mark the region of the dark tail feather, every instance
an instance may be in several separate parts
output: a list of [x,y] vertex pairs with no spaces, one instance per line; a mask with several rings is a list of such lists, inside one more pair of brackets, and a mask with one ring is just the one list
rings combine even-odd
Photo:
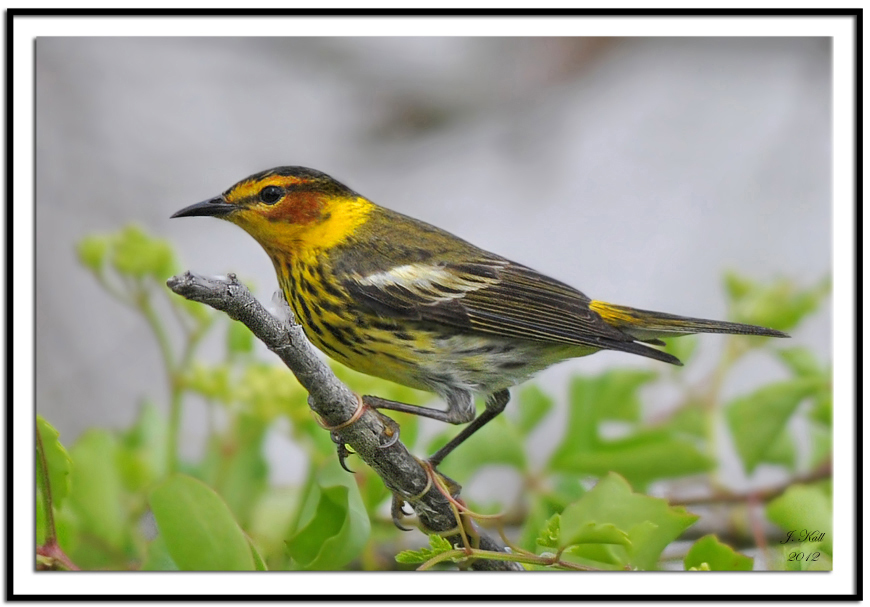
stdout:
[[663,337],[672,337],[697,333],[711,333],[734,334],[787,338],[789,335],[781,331],[753,325],[731,322],[693,318],[621,306],[593,300],[590,305],[607,323],[640,340],[653,340]]
[[602,340],[601,340],[604,348],[635,354],[672,364],[682,367],[683,363],[678,358],[668,353],[640,343],[630,341]]

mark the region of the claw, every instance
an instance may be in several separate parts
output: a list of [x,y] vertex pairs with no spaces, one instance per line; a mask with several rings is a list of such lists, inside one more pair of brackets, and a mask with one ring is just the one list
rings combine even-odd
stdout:
[[[392,436],[388,442],[383,444],[379,445],[379,448],[384,449],[389,447],[395,444],[399,439],[399,431],[398,430],[391,432]],[[387,432],[384,433],[389,435]]]
[[338,462],[341,467],[347,472],[353,473],[355,472],[346,466],[348,465],[343,462],[347,461],[347,457],[354,453],[342,442],[338,447]]
[[379,449],[385,449],[395,444],[399,440],[400,434],[400,426],[393,419],[374,409],[375,412],[379,415],[381,420],[384,424],[384,430],[383,435],[387,437],[388,441],[385,443],[379,444]]
[[403,531],[411,531],[411,529],[405,527],[400,524],[400,521],[407,516],[403,508],[405,502],[394,493],[392,497],[391,510],[392,521],[396,527]]
[[354,474],[354,471],[348,468],[345,463],[348,456],[354,453],[349,450],[338,434],[332,431],[331,436],[333,441],[337,446],[337,453],[340,465],[346,472]]

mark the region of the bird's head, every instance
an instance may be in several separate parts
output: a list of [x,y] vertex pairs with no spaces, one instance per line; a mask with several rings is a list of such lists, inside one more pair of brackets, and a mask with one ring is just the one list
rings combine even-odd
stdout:
[[328,175],[317,170],[294,166],[284,166],[264,171],[243,179],[218,196],[190,206],[175,213],[172,217],[211,216],[227,220],[241,227],[254,237],[270,254],[298,252],[303,249],[328,247],[344,240],[365,218],[373,204]]

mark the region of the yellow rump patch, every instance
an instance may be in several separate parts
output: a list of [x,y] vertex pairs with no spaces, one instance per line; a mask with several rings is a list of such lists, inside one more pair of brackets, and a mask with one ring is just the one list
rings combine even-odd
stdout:
[[596,300],[592,300],[589,305],[590,308],[601,316],[604,320],[617,326],[621,324],[636,325],[641,324],[641,319],[636,315],[634,310],[630,308]]

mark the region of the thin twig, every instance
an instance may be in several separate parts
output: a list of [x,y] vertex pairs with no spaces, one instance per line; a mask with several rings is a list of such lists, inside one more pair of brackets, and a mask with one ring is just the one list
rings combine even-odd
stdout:
[[[172,291],[188,299],[206,304],[245,324],[269,349],[277,354],[310,394],[309,403],[313,411],[329,426],[336,427],[352,418],[358,406],[357,398],[315,353],[286,306],[288,320],[283,322],[270,314],[233,275],[225,279],[212,279],[188,273],[171,278],[166,283]],[[393,441],[387,436],[388,426],[379,412],[367,408],[357,421],[334,431],[341,443],[349,445],[357,455],[377,473],[388,488],[403,498],[415,496],[411,503],[423,528],[437,532],[448,532],[456,528],[456,519],[450,503],[437,489],[430,487],[425,469],[400,441]],[[472,564],[473,569],[523,571],[522,566],[515,562],[481,559]],[[480,533],[480,549],[505,552],[498,542]],[[454,545],[462,545],[462,536],[458,532],[446,538]]]
[[763,523],[760,517],[759,506],[763,503],[754,496],[747,502],[748,507],[747,512],[754,541],[757,547],[761,552],[764,562],[768,562],[767,540],[766,539]]
[[681,506],[711,504],[740,503],[755,501],[762,503],[770,501],[781,495],[790,487],[797,484],[806,484],[831,478],[832,471],[831,462],[827,461],[808,473],[796,476],[786,482],[773,487],[742,493],[735,493],[720,491],[715,492],[709,495],[695,498],[673,499],[667,500],[672,506],[681,505]]

